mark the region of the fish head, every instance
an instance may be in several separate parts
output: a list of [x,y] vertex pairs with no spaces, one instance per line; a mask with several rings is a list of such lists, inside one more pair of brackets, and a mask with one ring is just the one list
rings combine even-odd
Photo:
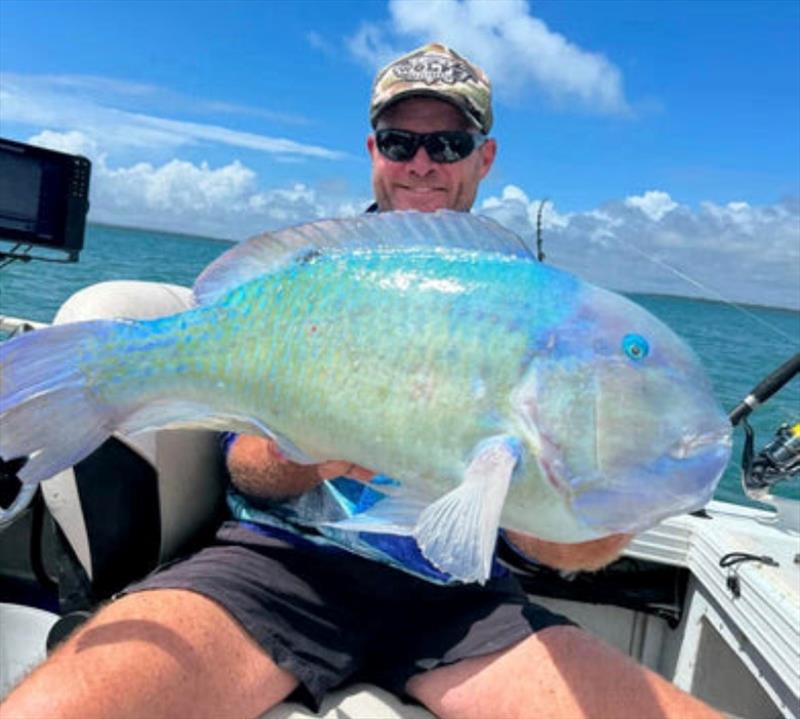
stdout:
[[649,528],[665,518],[698,509],[709,501],[730,458],[732,426],[715,397],[707,374],[691,348],[662,322],[628,299],[596,287],[585,286],[575,310],[560,326],[539,337],[524,379],[511,397],[539,477],[560,502],[559,521],[545,528],[528,526],[519,516],[513,523],[517,528],[553,541],[575,542],[616,533],[634,533]]

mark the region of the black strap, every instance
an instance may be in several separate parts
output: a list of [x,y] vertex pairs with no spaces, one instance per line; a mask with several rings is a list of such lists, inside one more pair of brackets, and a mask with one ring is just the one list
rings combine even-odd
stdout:
[[158,480],[155,468],[127,445],[112,437],[93,453],[75,466],[75,476],[86,528],[92,565],[93,595],[100,599],[110,596],[134,580],[154,569],[159,560],[161,540],[160,500],[158,490]]
[[88,576],[59,526],[55,524],[55,534],[54,551],[56,559],[58,575],[58,595],[59,607],[62,614],[66,614],[78,611],[89,611],[97,602]]

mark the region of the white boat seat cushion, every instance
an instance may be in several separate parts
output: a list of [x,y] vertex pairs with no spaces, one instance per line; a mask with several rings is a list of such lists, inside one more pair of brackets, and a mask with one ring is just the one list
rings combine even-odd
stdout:
[[[220,475],[218,438],[215,432],[188,430],[168,430],[118,438],[155,468],[157,478],[158,514],[160,518],[160,546],[157,559],[162,562],[172,558],[198,529],[214,517],[222,497],[223,483]],[[54,320],[56,324],[85,320],[111,318],[150,319],[183,311],[192,305],[191,289],[171,284],[136,281],[111,281],[97,284],[81,290],[69,298],[59,310]],[[82,508],[74,473],[71,468],[42,483],[45,502],[67,538],[90,579],[93,578],[93,551]]]

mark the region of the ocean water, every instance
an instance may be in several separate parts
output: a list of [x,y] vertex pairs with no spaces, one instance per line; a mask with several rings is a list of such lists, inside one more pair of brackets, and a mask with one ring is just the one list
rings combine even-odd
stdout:
[[[231,246],[229,242],[151,231],[91,225],[87,228],[86,245],[78,264],[57,264],[41,262],[14,263],[0,270],[0,314],[49,322],[61,304],[78,289],[97,282],[113,279],[132,279],[170,282],[188,286],[207,264]],[[800,312],[760,307],[737,308],[722,303],[685,298],[633,294],[634,299],[664,321],[687,340],[700,357],[709,372],[722,405],[729,411],[762,379],[784,361],[800,350]],[[781,422],[800,422],[800,377],[796,377],[767,403],[752,414],[750,420],[755,430],[757,449],[769,441]],[[717,490],[717,498],[744,504],[750,503],[741,490],[739,466],[743,433],[737,428],[733,458]],[[800,499],[800,479],[779,486],[776,493]]]

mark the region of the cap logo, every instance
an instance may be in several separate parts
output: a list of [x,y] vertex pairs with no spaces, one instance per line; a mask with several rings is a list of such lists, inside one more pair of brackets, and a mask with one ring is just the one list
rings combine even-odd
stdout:
[[447,84],[453,85],[468,79],[476,79],[464,63],[436,57],[430,57],[413,58],[397,64],[393,69],[395,76],[404,81],[418,82],[422,81],[429,85],[441,82]]

